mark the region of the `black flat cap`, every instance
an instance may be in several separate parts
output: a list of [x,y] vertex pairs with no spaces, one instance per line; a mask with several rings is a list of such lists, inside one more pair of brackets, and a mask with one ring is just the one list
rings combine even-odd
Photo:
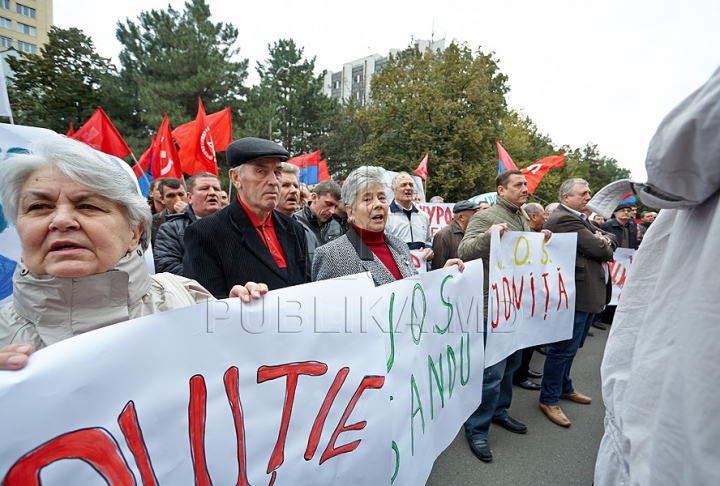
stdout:
[[617,206],[613,212],[614,213],[627,208],[631,209],[636,206],[635,204],[628,202],[624,203],[623,203]]
[[289,152],[281,146],[271,141],[264,139],[251,137],[247,137],[234,141],[228,145],[226,151],[227,160],[230,168],[237,167],[245,163],[264,158],[277,158],[283,161],[287,160],[289,156]]
[[459,202],[454,205],[453,210],[453,214],[457,214],[463,211],[470,210],[476,210],[481,207],[477,204],[469,200],[465,200]]

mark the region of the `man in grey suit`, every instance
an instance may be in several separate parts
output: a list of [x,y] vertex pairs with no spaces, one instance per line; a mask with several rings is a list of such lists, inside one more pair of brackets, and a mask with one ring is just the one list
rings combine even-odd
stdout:
[[613,235],[599,229],[591,223],[583,212],[591,198],[591,191],[584,179],[569,179],[562,184],[559,192],[560,204],[548,219],[544,227],[555,233],[577,233],[577,251],[575,269],[576,296],[573,334],[570,339],[552,344],[548,351],[545,363],[539,403],[539,407],[552,422],[567,428],[571,423],[559,405],[559,399],[566,399],[588,405],[592,399],[576,391],[569,376],[573,360],[579,348],[583,346],[595,314],[602,311],[610,296],[610,283],[605,270],[605,263],[613,260],[613,254],[618,242]]

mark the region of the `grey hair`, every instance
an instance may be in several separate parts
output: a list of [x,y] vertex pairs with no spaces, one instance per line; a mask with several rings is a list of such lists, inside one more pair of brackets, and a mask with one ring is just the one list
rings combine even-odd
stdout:
[[385,170],[380,167],[366,166],[362,166],[351,172],[346,179],[342,187],[341,194],[341,201],[354,210],[356,209],[356,197],[359,192],[369,186],[377,184],[385,188],[387,187]]
[[391,184],[391,188],[394,189],[397,187],[396,182],[399,177],[404,176],[408,176],[414,184],[415,182],[413,178],[409,173],[405,172],[399,172],[393,179]]
[[545,208],[545,212],[551,212],[556,209],[559,205],[561,203],[557,202],[556,202],[548,204]]
[[286,162],[282,162],[282,172],[285,173],[290,173],[294,174],[298,179],[299,177],[299,168],[296,166],[292,164]]
[[96,192],[103,197],[127,209],[129,225],[133,228],[143,227],[139,243],[143,250],[147,249],[152,221],[152,217],[146,200],[138,191],[136,183],[125,170],[103,154],[78,141],[66,138],[49,138],[34,142],[28,148],[28,153],[11,153],[0,164],[0,195],[7,220],[13,225],[17,224],[21,191],[26,182],[36,171],[50,167],[57,170],[67,178]]
[[533,215],[534,214],[540,214],[541,211],[544,211],[542,206],[538,203],[528,203],[523,206],[523,208],[529,216]]
[[574,179],[569,179],[563,182],[560,188],[559,193],[559,201],[562,201],[564,195],[568,195],[572,196],[575,192],[574,186],[577,184],[583,184],[589,186],[588,182],[586,180],[579,178],[572,178]]

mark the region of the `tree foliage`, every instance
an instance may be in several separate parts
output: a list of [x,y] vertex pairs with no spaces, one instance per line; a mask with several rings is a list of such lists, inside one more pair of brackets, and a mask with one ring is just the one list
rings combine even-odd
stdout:
[[247,59],[238,62],[230,60],[239,53],[239,48],[233,47],[238,35],[237,29],[230,24],[210,22],[210,9],[204,0],[192,0],[185,3],[185,9],[182,13],[169,6],[167,10],[153,10],[141,12],[136,23],[128,19],[124,22],[119,22],[116,34],[123,47],[119,57],[122,67],[121,75],[124,93],[136,102],[135,108],[143,123],[154,130],[159,126],[165,112],[176,125],[184,123],[196,117],[198,96],[202,99],[208,113],[230,106],[237,108],[246,91],[243,84],[247,76]]
[[256,69],[260,77],[260,83],[251,89],[246,107],[244,127],[244,132],[248,135],[272,139],[280,143],[293,155],[310,152],[320,148],[328,133],[331,121],[338,113],[339,108],[336,101],[323,95],[322,88],[323,72],[318,76],[314,76],[315,58],[303,59],[304,49],[297,47],[292,39],[281,39],[268,46],[269,58],[265,63],[258,62]]
[[474,53],[465,45],[453,43],[441,52],[421,52],[416,48],[411,48],[392,56],[385,67],[372,81],[372,103],[357,115],[359,120],[369,126],[371,131],[368,141],[361,148],[361,157],[370,163],[394,170],[414,170],[426,153],[430,153],[426,193],[442,196],[448,200],[458,200],[493,189],[493,181],[497,173],[497,166],[494,140],[500,129],[499,123],[507,113],[505,97],[507,77],[501,73],[493,57],[480,51]]
[[40,54],[22,54],[21,59],[8,55],[7,60],[13,72],[8,89],[16,123],[47,128],[64,134],[68,129],[71,121],[77,128],[88,119],[102,102],[102,86],[105,81],[115,75],[115,70],[109,60],[98,55],[94,49],[92,40],[76,28],[62,29],[53,26],[48,35],[48,42],[40,48]]

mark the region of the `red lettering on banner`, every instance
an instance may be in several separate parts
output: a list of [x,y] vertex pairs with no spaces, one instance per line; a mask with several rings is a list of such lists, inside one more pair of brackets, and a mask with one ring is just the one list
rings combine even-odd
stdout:
[[233,366],[227,370],[224,376],[224,381],[226,392],[230,405],[236,432],[238,468],[238,475],[237,486],[248,486],[249,484],[247,477],[245,433],[243,412],[239,394],[239,377],[238,368]]
[[327,365],[319,362],[308,361],[306,362],[292,363],[275,366],[263,366],[258,369],[257,376],[257,382],[262,383],[266,381],[273,380],[285,376],[287,377],[285,401],[282,415],[280,431],[277,442],[269,462],[267,470],[268,474],[278,468],[284,462],[284,450],[290,418],[294,401],[299,375],[321,376],[327,372]]
[[496,300],[496,317],[493,321],[491,316],[491,324],[492,328],[496,328],[499,324],[500,312],[500,307],[499,305],[500,301],[499,296],[499,292],[497,284],[492,284],[492,290],[495,290]]
[[377,389],[381,389],[384,384],[385,377],[380,376],[365,376],[356,390],[346,408],[318,464],[322,464],[327,460],[340,454],[351,452],[359,446],[361,440],[358,439],[342,446],[336,448],[335,443],[340,433],[353,430],[361,430],[366,426],[367,422],[363,421],[347,426],[346,422],[353,410],[363,392],[368,388]]
[[143,484],[145,486],[156,486],[158,482],[152,467],[147,448],[142,435],[133,401],[129,401],[118,418],[118,423],[138,466]]
[[557,268],[558,272],[558,284],[559,298],[558,305],[556,310],[559,311],[561,307],[563,294],[565,296],[566,304],[566,309],[569,309],[569,301],[568,296],[564,282],[562,276],[560,268]]
[[420,261],[416,254],[411,253],[411,258],[413,266],[416,269],[420,268]]
[[531,313],[531,317],[534,317],[535,306],[536,302],[535,293],[535,286],[533,274],[531,271],[530,276],[530,284],[532,300]]
[[515,281],[515,276],[513,276],[512,282],[513,300],[517,310],[520,310],[522,301],[522,296],[524,288],[524,276],[521,276],[520,290],[518,294]]
[[103,478],[111,486],[135,486],[135,480],[117,444],[109,433],[101,428],[89,428],[66,433],[51,440],[25,455],[14,464],[3,481],[3,486],[40,486],[40,471],[46,466],[54,462],[64,459],[79,459],[91,465]]
[[194,375],[190,380],[190,397],[188,409],[189,421],[189,433],[190,437],[191,453],[195,475],[196,486],[211,486],[212,484],[207,467],[204,446],[206,413],[207,391],[203,375]]
[[308,461],[312,459],[317,449],[320,438],[327,416],[332,405],[349,372],[349,368],[343,367],[337,374],[327,394],[312,428],[304,457]]
[[544,281],[545,291],[546,296],[545,305],[545,313],[543,319],[544,320],[546,320],[548,311],[549,301],[550,296],[548,283],[547,280],[548,273],[544,273],[543,272],[542,277]]
[[504,276],[502,280],[503,293],[504,315],[506,321],[509,320],[512,312],[512,306],[510,289],[510,285],[508,279]]
[[445,221],[446,225],[450,225],[452,221],[452,213],[450,209],[451,208],[445,208]]

